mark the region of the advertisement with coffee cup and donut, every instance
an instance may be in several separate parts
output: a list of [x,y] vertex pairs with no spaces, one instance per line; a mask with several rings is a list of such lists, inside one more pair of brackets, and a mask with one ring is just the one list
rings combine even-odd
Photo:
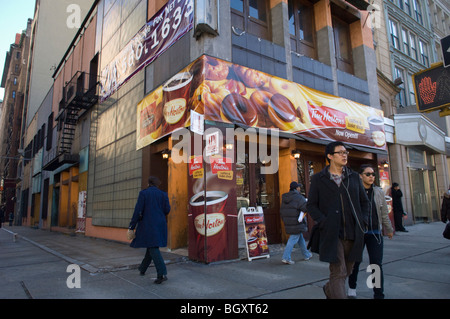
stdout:
[[[189,199],[188,220],[188,254],[190,259],[207,263],[238,258],[238,237],[237,214],[235,165],[231,159],[220,155],[218,147],[211,147],[211,155],[207,152],[209,160],[205,161],[202,154],[195,154],[190,156],[188,166],[188,195]],[[212,143],[218,143],[217,138],[222,135],[211,134],[214,138]],[[209,145],[208,138],[205,143],[205,150]],[[219,143],[223,148],[223,143]],[[211,127],[206,125],[207,129]]]
[[249,68],[208,56],[203,55],[143,99],[137,106],[137,149],[144,147],[177,129],[190,126],[190,109],[203,115],[205,120],[219,122],[231,123],[246,127],[253,127],[273,129],[318,139],[334,140],[377,149],[386,150],[386,141],[383,111],[343,98],[335,96]]

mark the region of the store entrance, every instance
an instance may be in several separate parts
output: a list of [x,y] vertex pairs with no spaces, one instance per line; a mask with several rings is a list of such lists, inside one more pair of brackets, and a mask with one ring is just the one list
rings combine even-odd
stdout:
[[252,207],[261,206],[263,209],[267,236],[269,244],[281,243],[281,226],[279,210],[279,198],[278,173],[272,174],[262,174],[261,170],[265,164],[261,162],[259,158],[255,161],[251,160],[253,157],[249,156],[248,145],[247,142],[245,154],[237,154],[236,171],[237,211],[242,207]]

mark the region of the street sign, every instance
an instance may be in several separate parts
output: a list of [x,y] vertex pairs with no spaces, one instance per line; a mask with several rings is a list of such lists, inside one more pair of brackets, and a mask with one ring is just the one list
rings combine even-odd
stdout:
[[446,67],[450,66],[450,35],[447,36],[441,39],[441,47],[443,55],[443,59],[444,67]]
[[415,94],[416,103],[418,111],[422,113],[425,112],[431,112],[440,109],[444,110],[450,107],[450,68],[444,68],[442,63],[438,63],[430,68],[419,72],[412,76]]

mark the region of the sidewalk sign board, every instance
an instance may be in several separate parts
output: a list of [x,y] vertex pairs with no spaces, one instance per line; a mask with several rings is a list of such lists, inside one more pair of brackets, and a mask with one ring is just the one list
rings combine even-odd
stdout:
[[242,216],[244,229],[246,246],[248,259],[250,262],[254,259],[261,258],[270,258],[269,251],[266,229],[263,210],[261,206],[255,207],[241,207],[239,214]]

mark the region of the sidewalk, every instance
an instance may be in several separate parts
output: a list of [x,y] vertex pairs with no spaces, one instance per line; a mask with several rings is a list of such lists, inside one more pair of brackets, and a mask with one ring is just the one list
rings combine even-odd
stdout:
[[[249,298],[274,299],[324,299],[322,288],[328,277],[328,264],[320,262],[316,253],[310,261],[303,261],[297,248],[293,253],[294,266],[280,263],[284,245],[270,245],[270,257],[249,262],[245,259],[213,263],[207,265],[190,261],[186,256],[186,250],[162,251],[167,265],[169,280],[160,285],[153,284],[155,270],[152,266],[144,277],[139,275],[136,269],[143,257],[144,249],[132,249],[126,244],[78,235],[74,236],[20,226],[4,226],[0,231],[0,280],[7,283],[3,296],[0,291],[0,298],[54,298],[88,298],[209,299],[245,299]],[[443,222],[427,224],[418,224],[408,227],[409,233],[397,233],[392,240],[384,238],[384,274],[386,299],[450,299],[450,241],[442,238]],[[65,267],[70,264],[77,264],[82,268],[82,289],[68,289],[65,281],[68,275]],[[372,291],[365,285],[368,275],[365,271],[368,264],[366,251],[358,280],[358,299],[372,299]],[[39,281],[40,277],[27,272],[37,271],[36,265],[45,264],[45,271],[52,269],[53,273],[45,273],[45,284]],[[13,233],[17,233],[17,240],[13,240]],[[20,282],[23,289],[18,289]],[[23,291],[30,293],[24,296]]]

